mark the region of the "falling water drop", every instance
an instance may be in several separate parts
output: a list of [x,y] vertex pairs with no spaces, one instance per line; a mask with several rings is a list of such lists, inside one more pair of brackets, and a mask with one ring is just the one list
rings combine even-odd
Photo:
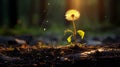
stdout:
[[50,5],[50,3],[47,4]]
[[42,29],[45,31],[46,31],[46,28]]
[[45,21],[48,22],[48,21],[49,20]]

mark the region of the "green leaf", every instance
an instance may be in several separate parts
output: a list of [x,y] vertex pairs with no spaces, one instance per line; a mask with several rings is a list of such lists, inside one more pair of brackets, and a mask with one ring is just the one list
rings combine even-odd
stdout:
[[64,31],[64,35],[68,32],[73,33],[73,31],[69,29],[67,29]]
[[72,39],[72,35],[70,35],[67,39],[68,42],[70,43]]
[[77,32],[79,35],[80,37],[81,35],[81,39],[83,39],[85,34],[86,33],[82,30],[78,30]]

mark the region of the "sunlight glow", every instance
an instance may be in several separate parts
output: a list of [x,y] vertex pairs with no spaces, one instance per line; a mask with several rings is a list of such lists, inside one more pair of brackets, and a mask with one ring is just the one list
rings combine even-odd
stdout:
[[92,50],[90,51],[86,51],[82,53],[81,52],[81,56],[87,57],[88,55],[96,52],[96,50]]

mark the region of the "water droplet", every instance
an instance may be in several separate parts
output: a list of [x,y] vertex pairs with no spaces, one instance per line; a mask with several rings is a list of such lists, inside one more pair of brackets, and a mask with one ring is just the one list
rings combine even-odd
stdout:
[[50,5],[50,3],[47,4]]
[[46,28],[42,29],[45,31],[46,31]]
[[49,20],[45,21],[48,22],[48,21]]

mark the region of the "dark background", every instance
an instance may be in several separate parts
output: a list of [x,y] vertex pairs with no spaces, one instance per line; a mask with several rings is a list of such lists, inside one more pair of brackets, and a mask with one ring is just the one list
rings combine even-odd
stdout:
[[72,28],[71,23],[67,21],[66,22],[64,13],[65,15],[66,10],[71,9],[75,9],[79,10],[81,15],[79,20],[75,21],[77,26],[77,29],[81,29],[85,31],[88,35],[91,34],[89,35],[110,34],[119,34],[120,32],[120,18],[119,20],[120,14],[120,1],[118,0],[0,0],[0,35],[16,35],[27,34],[38,35],[42,34],[55,33],[62,36],[64,32],[64,30],[68,28]]

